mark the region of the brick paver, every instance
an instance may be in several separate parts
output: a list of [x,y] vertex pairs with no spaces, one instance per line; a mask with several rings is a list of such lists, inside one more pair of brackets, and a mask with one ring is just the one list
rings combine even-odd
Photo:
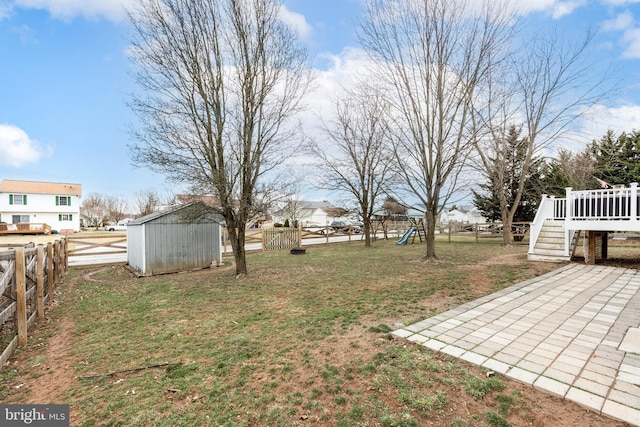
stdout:
[[613,267],[569,264],[550,273],[512,286],[433,317],[393,332],[397,336],[486,368],[577,403],[592,410],[640,427],[640,355],[618,349],[628,329],[640,327],[640,271]]

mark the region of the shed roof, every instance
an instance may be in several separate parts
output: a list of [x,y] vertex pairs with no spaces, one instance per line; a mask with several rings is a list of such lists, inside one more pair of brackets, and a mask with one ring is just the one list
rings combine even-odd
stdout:
[[47,182],[11,180],[4,179],[0,184],[0,192],[5,193],[39,194],[70,195],[81,196],[81,184]]

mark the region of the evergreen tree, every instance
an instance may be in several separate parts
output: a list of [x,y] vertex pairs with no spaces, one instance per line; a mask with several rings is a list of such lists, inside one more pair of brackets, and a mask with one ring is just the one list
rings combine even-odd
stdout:
[[[516,198],[519,179],[523,169],[528,146],[525,139],[520,138],[520,129],[512,125],[505,140],[506,148],[500,155],[502,159],[492,158],[496,167],[490,174],[485,173],[486,182],[480,185],[480,191],[473,190],[474,204],[486,218],[492,221],[501,221],[502,217],[498,191],[503,192],[507,203],[507,208],[510,209]],[[513,218],[513,222],[531,221],[535,216],[541,192],[539,183],[541,179],[544,163],[543,159],[533,159],[532,164],[527,174],[525,186],[521,199]],[[499,182],[505,183],[501,188]]]
[[640,131],[635,130],[628,134],[623,132],[616,138],[614,132],[610,130],[598,141],[593,141],[589,149],[595,160],[595,166],[594,175],[612,185],[619,184],[627,186],[633,182],[640,182]]

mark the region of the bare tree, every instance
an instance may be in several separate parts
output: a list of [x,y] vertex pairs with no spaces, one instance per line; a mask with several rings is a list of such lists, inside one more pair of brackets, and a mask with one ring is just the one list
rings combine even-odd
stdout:
[[285,220],[290,219],[290,226],[297,226],[299,218],[303,209],[302,202],[297,193],[292,195],[284,201],[282,208],[280,210],[281,214],[284,216]]
[[[565,187],[569,186],[576,190],[586,190],[591,189],[598,185],[594,177],[597,174],[596,169],[596,159],[588,146],[586,149],[580,152],[574,152],[564,149],[560,149],[555,160],[568,178],[569,182]],[[563,187],[561,194],[565,195]]]
[[308,87],[306,53],[299,45],[294,34],[279,18],[280,2],[276,0],[138,0],[138,7],[129,14],[134,30],[132,56],[136,67],[136,79],[146,93],[135,97],[132,104],[141,121],[141,130],[133,133],[138,143],[132,147],[134,161],[166,175],[172,182],[189,184],[195,194],[209,194],[219,198],[221,205],[216,210],[224,217],[232,246],[238,275],[246,275],[245,236],[247,222],[262,213],[273,189],[267,182],[268,175],[285,157],[286,142],[294,142],[297,135],[288,120],[301,108],[301,99]]
[[[526,51],[509,52],[509,61],[504,63],[502,67],[495,67],[484,95],[489,102],[484,103],[477,109],[476,126],[483,129],[474,141],[477,151],[477,162],[482,173],[491,179],[495,192],[499,197],[503,228],[503,245],[513,245],[511,225],[524,191],[526,182],[537,157],[543,156],[563,136],[572,130],[572,125],[584,114],[588,107],[603,99],[604,93],[601,87],[607,76],[596,72],[597,67],[586,61],[593,34],[589,33],[576,46],[558,39],[557,34],[543,35],[526,41]],[[521,130],[520,163],[515,178],[512,170],[508,170],[513,148],[508,137],[515,122]],[[509,181],[516,186],[507,190],[513,195],[513,201],[504,193]]]
[[408,210],[407,207],[401,204],[391,196],[387,196],[387,197],[382,207],[387,218],[391,218],[399,216],[406,216]]
[[395,153],[405,187],[413,199],[417,198],[425,208],[427,260],[435,259],[435,228],[437,216],[457,188],[461,170],[474,138],[471,124],[472,100],[491,69],[493,54],[501,49],[509,37],[508,17],[501,1],[482,0],[480,9],[464,0],[367,0],[365,15],[361,22],[359,36],[362,44],[376,65],[374,79],[387,86],[384,94],[391,107],[389,118],[393,120],[392,124]]
[[320,165],[320,187],[347,194],[357,202],[357,209],[363,220],[366,247],[371,247],[371,222],[376,206],[384,192],[385,187],[393,177],[391,166],[394,157],[388,149],[389,134],[386,124],[386,118],[389,112],[388,104],[378,92],[367,89],[363,84],[356,89],[348,92],[344,99],[335,101],[335,117],[324,124],[324,131],[329,143],[315,144],[310,149]]
[[127,200],[123,198],[116,196],[106,196],[105,201],[108,212],[108,219],[116,224],[126,217],[129,208]]
[[91,193],[83,199],[81,207],[81,213],[87,222],[87,226],[91,227],[95,227],[96,231],[109,217],[109,212],[107,204],[104,197],[97,193]]
[[137,193],[134,202],[139,217],[145,216],[158,211],[161,205],[161,199],[157,192],[153,190],[147,189],[149,190],[142,190]]

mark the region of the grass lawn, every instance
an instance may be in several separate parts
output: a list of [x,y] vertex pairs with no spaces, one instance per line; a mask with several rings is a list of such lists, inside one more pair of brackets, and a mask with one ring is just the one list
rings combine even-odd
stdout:
[[[475,243],[472,239],[453,243],[438,242],[439,263],[423,263],[424,245],[397,246],[394,242],[377,241],[370,250],[360,242],[308,248],[306,255],[291,255],[287,252],[265,252],[248,255],[249,276],[237,280],[230,265],[223,268],[137,279],[121,266],[74,268],[66,276],[48,320],[37,325],[26,348],[19,349],[1,374],[0,402],[70,403],[72,425],[93,426],[286,426],[309,425],[346,426],[393,426],[622,425],[507,379],[487,376],[481,369],[392,337],[387,333],[402,324],[410,324],[519,281],[554,269],[558,265],[526,261],[526,246],[503,248],[495,238]],[[584,418],[585,424],[571,424]]]

